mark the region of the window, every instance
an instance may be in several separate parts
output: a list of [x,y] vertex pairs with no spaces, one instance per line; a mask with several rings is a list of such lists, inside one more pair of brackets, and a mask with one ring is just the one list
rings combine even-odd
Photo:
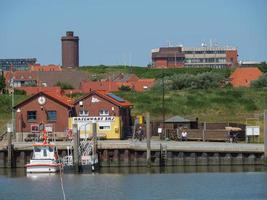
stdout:
[[57,112],[55,111],[48,111],[47,114],[47,120],[50,121],[56,121],[57,117]]
[[79,116],[84,117],[85,116],[89,116],[89,111],[87,110],[80,110],[79,112]]
[[47,150],[45,149],[43,149],[43,157],[47,157]]
[[31,132],[34,133],[38,133],[39,131],[39,125],[37,124],[33,124],[35,125],[31,125]]
[[34,111],[27,111],[27,120],[30,121],[36,121],[37,117],[36,113],[38,112]]
[[100,122],[98,123],[99,129],[100,130],[110,130],[111,128],[111,123],[109,122]]
[[105,116],[109,115],[109,111],[105,109],[101,109],[99,112],[100,117],[101,116]]
[[34,147],[34,152],[41,152],[41,149],[38,147]]

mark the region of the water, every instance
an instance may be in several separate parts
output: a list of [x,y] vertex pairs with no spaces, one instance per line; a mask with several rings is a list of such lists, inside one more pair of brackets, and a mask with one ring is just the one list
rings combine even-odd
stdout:
[[[162,171],[158,168],[152,168],[149,172],[144,168],[107,168],[96,174],[64,174],[63,179],[66,196],[67,199],[90,199],[95,200],[99,199],[108,200],[134,200],[138,199],[153,200],[159,200],[163,199],[167,200],[180,199],[246,199],[267,199],[267,172],[265,168],[261,167],[221,167],[184,167],[168,168]],[[59,175],[50,175],[42,174],[26,176],[24,169],[11,170],[0,169],[0,200],[32,200],[53,199],[58,200],[63,199],[61,188]]]

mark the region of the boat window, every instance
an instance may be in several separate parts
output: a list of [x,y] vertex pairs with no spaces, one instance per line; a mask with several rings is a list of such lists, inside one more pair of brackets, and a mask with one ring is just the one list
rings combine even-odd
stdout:
[[53,148],[51,147],[49,147],[49,152],[53,152]]
[[47,150],[45,149],[43,149],[43,156],[46,157],[47,157]]
[[38,147],[34,147],[34,151],[37,152],[41,152],[41,149]]

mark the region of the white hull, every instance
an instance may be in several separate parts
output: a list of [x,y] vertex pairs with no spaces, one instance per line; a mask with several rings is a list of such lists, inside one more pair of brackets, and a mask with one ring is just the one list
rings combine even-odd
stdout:
[[59,171],[59,166],[45,166],[39,165],[41,166],[27,166],[26,168],[26,172],[29,173],[55,173]]

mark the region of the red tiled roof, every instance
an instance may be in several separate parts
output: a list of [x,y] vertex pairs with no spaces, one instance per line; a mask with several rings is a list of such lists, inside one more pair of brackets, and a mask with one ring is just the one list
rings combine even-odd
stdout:
[[63,91],[65,95],[79,94],[83,92],[79,89],[68,89]]
[[90,91],[97,90],[114,91],[118,91],[119,89],[118,84],[116,82],[108,81],[82,81],[80,85],[80,89],[82,92],[83,93],[89,93]]
[[128,86],[133,89],[133,90],[138,92],[142,92],[146,89],[150,88],[154,85],[155,81],[155,79],[140,79],[137,81],[122,82],[104,81],[96,81],[98,82],[90,81],[82,81],[80,87],[80,91],[81,89],[82,93],[87,93],[94,90],[103,90],[112,92],[119,91],[119,88],[123,85]]
[[115,99],[108,95],[109,93],[109,92],[101,90],[94,90],[96,91],[92,91],[88,94],[87,94],[80,98],[75,101],[74,104],[80,103],[78,102],[92,95],[93,94],[95,94],[111,102],[116,105],[120,106],[121,107],[128,107],[133,106],[133,104],[125,100],[122,102]]
[[74,103],[73,99],[68,97],[56,92],[47,91],[45,92],[41,92],[49,96],[62,103],[63,104],[68,105],[66,106],[72,107]]
[[46,71],[44,72],[51,71],[62,71],[62,70],[61,66],[52,64],[46,65],[34,64],[36,65],[30,65],[30,70],[33,71]]
[[29,101],[34,98],[40,95],[41,94],[42,94],[49,97],[54,100],[60,103],[69,107],[73,107],[73,99],[72,99],[57,92],[51,91],[43,91],[39,92],[30,97],[22,102],[16,105],[14,108],[16,108],[22,104],[23,104],[28,101]]
[[26,95],[33,95],[40,92],[52,92],[59,93],[60,95],[61,91],[61,88],[56,86],[54,87],[19,87],[15,88],[18,90],[22,90],[26,92]]
[[261,76],[264,74],[256,67],[246,67],[244,68],[238,68],[231,74],[230,79],[231,83],[233,86],[234,87],[250,87],[251,81],[256,80]]
[[11,78],[14,77],[15,80],[37,80],[37,75],[34,73],[30,71],[16,71],[12,72],[10,71],[6,71],[4,74],[5,80],[6,78],[6,83],[9,83]]

